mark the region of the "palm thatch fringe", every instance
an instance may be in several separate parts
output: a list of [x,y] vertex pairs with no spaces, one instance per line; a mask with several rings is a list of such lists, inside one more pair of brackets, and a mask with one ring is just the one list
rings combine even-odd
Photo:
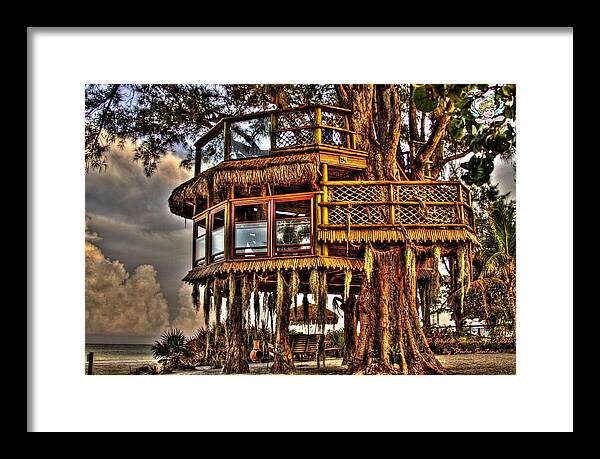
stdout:
[[276,311],[280,311],[283,304],[284,297],[285,281],[283,276],[283,272],[281,270],[277,270],[277,288],[276,307]]
[[438,245],[434,245],[432,252],[433,257],[432,266],[432,272],[431,277],[427,285],[427,296],[430,302],[436,301],[439,297],[440,293],[441,281],[441,276],[439,270],[439,264],[441,256],[441,249]]
[[261,317],[260,310],[259,285],[259,278],[257,274],[253,272],[253,304],[255,323],[255,328],[258,329],[260,322],[260,315]]
[[201,303],[199,291],[199,286],[198,284],[194,284],[192,290],[192,300],[194,309],[196,313],[197,313],[201,306],[202,306]]
[[222,274],[253,272],[275,272],[279,270],[303,270],[317,268],[324,268],[330,270],[347,270],[358,271],[363,269],[363,261],[358,259],[350,259],[338,257],[304,257],[302,258],[284,258],[259,260],[229,261],[225,261],[204,266],[198,266],[190,271],[182,280],[186,282],[204,284],[208,278]]
[[[213,283],[214,293],[214,304],[216,320],[217,325],[221,324],[221,313],[223,297],[223,293],[224,287],[223,289],[224,280],[218,279],[220,278],[215,278]],[[218,331],[218,326],[217,328]]]
[[228,302],[227,304],[228,308],[231,308],[233,304],[236,292],[236,285],[235,278],[232,272],[230,272],[228,278]]
[[310,273],[309,280],[309,291],[312,297],[315,304],[318,304],[318,300],[320,292],[318,270],[313,268]]
[[380,229],[355,229],[348,230],[342,229],[323,229],[318,231],[318,239],[324,242],[337,243],[352,242],[350,243],[371,242],[402,242],[406,241],[413,242],[460,242],[469,241],[477,245],[480,244],[476,236],[468,230],[462,229],[427,229],[423,228],[415,229]]
[[371,243],[367,242],[365,250],[364,267],[365,275],[367,282],[370,282],[371,277],[373,268],[374,257],[373,250]]
[[189,206],[185,203],[192,203],[198,198],[207,198],[210,189],[217,190],[233,185],[244,187],[271,184],[289,185],[303,183],[316,183],[319,174],[318,167],[319,162],[318,155],[314,154],[296,154],[280,156],[272,156],[223,162],[176,187],[169,198],[169,206],[172,213],[187,218],[191,218]]
[[407,289],[411,289],[411,286],[416,285],[416,279],[417,275],[416,266],[416,259],[415,252],[414,248],[410,245],[406,245],[404,250],[406,271],[407,281]]
[[297,315],[297,298],[300,281],[298,271],[294,269],[291,273],[290,277],[289,288],[289,297],[291,298],[294,309],[294,314]]
[[327,273],[324,269],[320,273],[320,279],[319,284],[320,290],[319,295],[317,316],[318,318],[318,323],[321,333],[323,334],[325,329],[326,319],[326,309],[328,296]]
[[[210,312],[211,308],[210,299],[211,298],[210,291],[210,283],[205,285],[204,289],[203,306],[204,320],[205,326],[208,330],[210,319]],[[213,289],[214,294],[214,280],[212,281]]]
[[349,296],[351,283],[352,279],[352,271],[346,269],[345,273],[344,280],[343,301],[346,302]]
[[250,284],[247,273],[242,277],[241,288],[242,314],[242,319],[245,323],[245,326],[250,327]]

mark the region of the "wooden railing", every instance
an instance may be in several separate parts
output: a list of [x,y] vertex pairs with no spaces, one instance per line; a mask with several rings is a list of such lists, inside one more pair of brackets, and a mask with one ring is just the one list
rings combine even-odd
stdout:
[[211,165],[215,165],[224,160],[269,156],[270,154],[308,146],[321,145],[331,148],[356,150],[356,133],[348,128],[350,111],[342,108],[324,105],[314,105],[283,110],[275,110],[234,117],[223,118],[196,143],[196,174]]
[[321,228],[381,228],[402,226],[407,228],[430,227],[440,227],[465,228],[475,232],[474,217],[471,202],[470,192],[463,182],[455,181],[405,181],[401,182],[385,181],[323,181],[321,184],[324,191],[319,206],[327,211],[323,213]]

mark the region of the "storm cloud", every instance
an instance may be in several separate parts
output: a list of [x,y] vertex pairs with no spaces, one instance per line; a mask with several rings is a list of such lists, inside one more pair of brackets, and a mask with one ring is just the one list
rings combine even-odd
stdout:
[[191,267],[191,223],[170,213],[167,200],[173,188],[190,178],[193,172],[179,167],[181,159],[175,153],[164,156],[155,174],[150,177],[145,176],[141,165],[133,161],[133,146],[127,143],[123,149],[116,147],[109,152],[107,168],[103,172],[91,171],[86,174],[86,209],[89,230],[100,234],[103,239],[94,242],[107,258],[120,261],[126,270],[131,271],[142,265],[152,265],[157,273],[157,279],[170,306],[169,315],[171,320],[175,320],[181,280]]
[[155,338],[167,328],[179,328],[188,336],[193,335],[197,329],[203,326],[203,314],[194,310],[191,298],[191,286],[182,283],[178,292],[178,300],[175,306],[175,318],[171,320],[170,308],[158,282],[156,269],[151,265],[137,266],[131,275],[119,261],[108,259],[97,246],[92,243],[102,240],[96,233],[86,232],[85,253],[85,274],[86,336],[100,335],[105,336],[142,336]]

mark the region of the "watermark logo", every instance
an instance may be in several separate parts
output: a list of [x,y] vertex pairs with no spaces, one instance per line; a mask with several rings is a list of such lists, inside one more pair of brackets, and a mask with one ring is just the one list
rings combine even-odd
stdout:
[[490,89],[483,94],[481,90],[476,89],[469,91],[468,95],[476,97],[471,104],[470,109],[471,113],[475,116],[475,123],[489,125],[495,122],[503,121],[505,118],[501,113],[503,112],[505,105],[502,100],[496,101],[495,91]]

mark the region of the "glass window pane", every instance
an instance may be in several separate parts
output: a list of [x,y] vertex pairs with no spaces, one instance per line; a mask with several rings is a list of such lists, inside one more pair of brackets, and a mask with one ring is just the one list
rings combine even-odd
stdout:
[[276,254],[286,253],[311,252],[311,201],[308,199],[296,201],[284,201],[275,203],[275,214]]
[[254,256],[267,253],[267,222],[248,222],[246,223],[236,223],[235,236],[235,254],[245,256],[245,257]]
[[238,159],[265,156],[270,154],[271,141],[270,137],[271,133],[271,128],[270,117],[263,117],[255,119],[235,122],[231,124],[231,159]]
[[205,249],[206,247],[206,218],[202,218],[194,223],[194,237],[195,241],[194,264],[197,264],[204,261],[206,257]]
[[252,204],[235,206],[234,211],[235,230],[234,235],[235,256],[247,257],[264,256],[268,253],[268,226],[267,222],[268,214],[268,204],[262,204],[254,203]]
[[224,225],[225,211],[221,210],[213,215],[212,221],[211,240],[211,255],[213,256],[213,260],[218,260],[223,258],[224,248]]
[[224,135],[221,129],[221,132],[199,149],[199,155],[201,163],[200,170],[203,171],[216,165],[224,161]]
[[196,239],[195,246],[196,250],[195,257],[195,261],[203,261],[205,258],[205,236],[199,237],[201,238]]

